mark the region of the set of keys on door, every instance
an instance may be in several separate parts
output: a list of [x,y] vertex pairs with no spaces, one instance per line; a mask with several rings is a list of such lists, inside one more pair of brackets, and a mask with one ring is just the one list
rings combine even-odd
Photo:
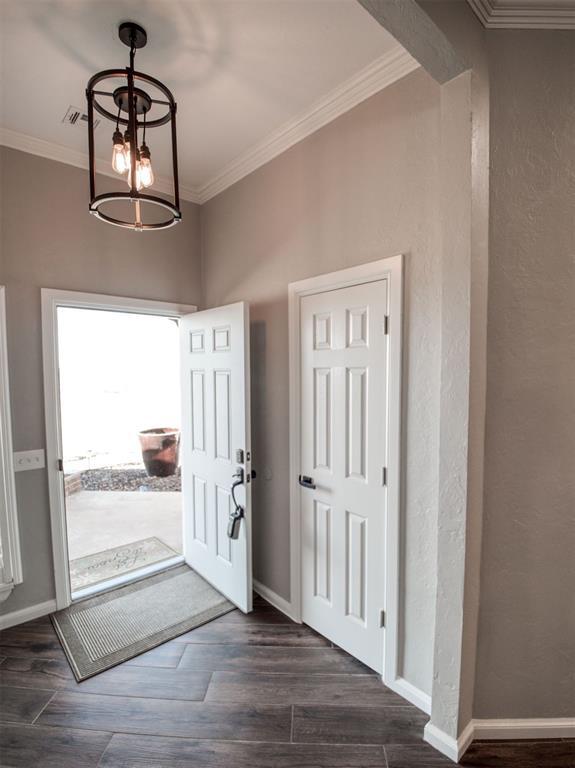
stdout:
[[[233,476],[234,480],[231,486],[231,495],[234,506],[234,509],[230,511],[227,532],[229,539],[238,539],[239,535],[241,520],[244,516],[244,509],[237,501],[235,495],[235,489],[239,486],[244,484],[244,470],[242,466],[237,466],[236,470]],[[244,453],[243,449],[236,449],[236,461],[239,465],[244,463]],[[257,475],[253,469],[247,479],[248,482]]]

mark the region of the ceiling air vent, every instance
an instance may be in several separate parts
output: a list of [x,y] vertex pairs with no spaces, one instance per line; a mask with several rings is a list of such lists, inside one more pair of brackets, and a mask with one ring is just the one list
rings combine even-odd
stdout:
[[[87,113],[77,107],[70,105],[67,110],[62,120],[62,123],[70,125],[83,127],[87,125],[88,119]],[[101,122],[99,118],[94,117],[94,129],[96,129]]]

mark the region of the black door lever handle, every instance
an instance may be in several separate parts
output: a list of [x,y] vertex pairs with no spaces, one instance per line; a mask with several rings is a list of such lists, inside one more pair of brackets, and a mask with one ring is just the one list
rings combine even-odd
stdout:
[[299,474],[299,484],[305,488],[314,489],[316,488],[316,485],[311,477]]

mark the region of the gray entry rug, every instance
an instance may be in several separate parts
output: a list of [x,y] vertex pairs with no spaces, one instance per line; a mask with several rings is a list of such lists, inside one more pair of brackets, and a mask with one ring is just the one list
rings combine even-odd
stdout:
[[137,570],[143,567],[178,556],[177,552],[156,537],[151,537],[76,559],[70,561],[70,576],[72,592]]
[[236,607],[190,568],[184,565],[75,604],[51,616],[54,627],[78,682],[134,657],[232,610]]

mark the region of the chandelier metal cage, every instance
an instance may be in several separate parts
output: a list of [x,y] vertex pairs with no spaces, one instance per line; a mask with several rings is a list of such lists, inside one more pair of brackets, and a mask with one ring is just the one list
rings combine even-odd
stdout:
[[[130,64],[124,69],[110,69],[99,72],[90,78],[86,89],[89,144],[90,213],[108,223],[137,231],[165,229],[178,223],[181,219],[178,173],[176,123],[177,106],[171,91],[156,78],[135,70],[134,66],[136,50],[146,45],[148,35],[142,27],[132,22],[120,24],[118,32],[121,41],[130,48]],[[96,194],[96,172],[94,111],[114,124],[112,168],[127,181],[129,190]],[[144,191],[154,185],[150,148],[146,142],[146,132],[169,124],[171,129],[171,148],[173,191],[173,201]],[[148,205],[166,212],[162,214],[159,221],[143,222],[142,212]],[[119,202],[132,204],[134,215],[128,219],[119,218],[116,211]],[[159,98],[153,98],[144,88],[152,89]],[[141,135],[143,144],[137,146]],[[127,129],[123,135],[120,127]]]

